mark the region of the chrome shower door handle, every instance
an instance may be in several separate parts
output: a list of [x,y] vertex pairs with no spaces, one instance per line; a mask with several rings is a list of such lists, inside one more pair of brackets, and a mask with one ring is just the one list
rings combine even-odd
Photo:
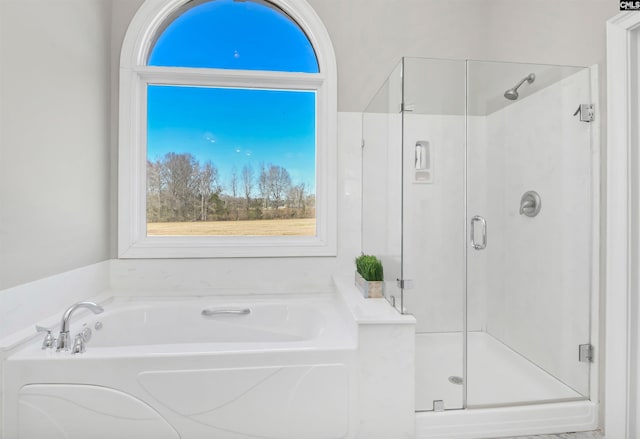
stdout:
[[[476,214],[471,220],[470,233],[470,238],[471,244],[475,250],[482,250],[486,248],[487,244],[487,227],[485,218]],[[482,243],[477,243],[475,239],[475,227],[477,222],[481,223],[482,229]]]

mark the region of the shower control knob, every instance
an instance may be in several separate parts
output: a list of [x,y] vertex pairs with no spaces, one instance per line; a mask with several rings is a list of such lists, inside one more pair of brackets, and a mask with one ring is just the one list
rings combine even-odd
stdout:
[[520,203],[520,209],[519,211],[521,215],[525,215],[529,217],[533,217],[537,216],[541,209],[541,200],[540,196],[537,192],[533,191],[527,191],[522,195]]

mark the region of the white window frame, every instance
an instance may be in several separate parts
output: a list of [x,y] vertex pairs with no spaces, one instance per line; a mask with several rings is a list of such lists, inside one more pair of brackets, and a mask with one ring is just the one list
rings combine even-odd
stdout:
[[[309,38],[317,57],[320,73],[302,73],[196,68],[182,68],[147,66],[147,59],[157,32],[187,0],[146,0],[133,19],[127,31],[122,47],[120,65],[118,189],[118,258],[176,258],[336,256],[337,228],[337,75],[334,51],[328,34],[320,19],[310,5],[303,0],[269,0],[296,21]],[[148,84],[155,84],[282,90],[316,91],[316,236],[303,237],[283,236],[146,236],[146,170],[147,88]]]

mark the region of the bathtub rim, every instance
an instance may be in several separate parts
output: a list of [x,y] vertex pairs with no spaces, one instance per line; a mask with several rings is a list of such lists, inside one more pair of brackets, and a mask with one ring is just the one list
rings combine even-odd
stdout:
[[[140,304],[145,303],[210,301],[206,303],[242,302],[246,303],[259,302],[297,302],[313,300],[330,302],[336,311],[336,319],[342,319],[339,328],[348,332],[348,339],[349,343],[338,346],[338,350],[345,349],[354,349],[357,345],[357,337],[354,333],[354,327],[351,313],[337,291],[265,293],[255,290],[232,291],[224,295],[220,290],[200,291],[181,291],[179,296],[174,290],[172,295],[167,291],[159,291],[154,294],[124,294],[120,291],[110,290],[87,299],[108,308],[111,304],[120,307],[128,303]],[[29,326],[0,339],[0,354],[7,361],[19,354],[29,351],[35,352],[40,351],[40,341],[43,335],[35,331],[36,325],[52,328],[54,335],[59,331],[62,311],[56,313]],[[71,325],[72,331],[80,320],[93,316],[88,310],[81,309],[72,316]],[[285,344],[301,343],[297,341],[264,343],[270,350],[286,350]],[[168,350],[163,350],[157,355],[172,355]],[[197,350],[184,353],[198,354]],[[83,355],[89,352],[91,342],[89,342],[87,351]],[[120,349],[120,347],[112,348],[102,348],[98,349]],[[321,344],[322,349],[329,345]],[[229,352],[238,353],[238,349]]]

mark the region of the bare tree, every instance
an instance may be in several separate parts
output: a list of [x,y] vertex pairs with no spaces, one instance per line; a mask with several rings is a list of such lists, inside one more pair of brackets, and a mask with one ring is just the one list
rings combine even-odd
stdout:
[[166,188],[168,206],[172,213],[171,219],[180,221],[185,220],[190,216],[189,213],[198,179],[198,163],[193,155],[188,153],[184,154],[177,154],[172,152],[166,154],[162,161],[161,177],[162,183]]
[[289,207],[301,210],[303,214],[305,211],[305,191],[306,187],[304,182],[299,184],[291,187],[289,191],[287,200]]
[[217,191],[218,187],[217,186],[218,171],[211,161],[207,161],[199,171],[197,187],[200,205],[200,212],[199,216],[201,221],[208,221],[209,201],[213,193]]
[[244,194],[246,205],[246,211],[247,219],[249,216],[250,204],[253,187],[254,173],[253,168],[249,165],[245,165],[242,170],[242,187]]
[[266,168],[265,167],[264,163],[260,163],[260,173],[258,181],[258,186],[263,202],[263,208],[267,208],[269,203],[269,176]]
[[160,175],[162,166],[161,162],[158,160],[154,162],[147,161],[147,221],[151,222],[155,222],[159,221],[161,217],[162,203],[163,199],[162,194],[162,183]]
[[238,193],[238,177],[236,168],[234,165],[230,178],[230,187],[232,198],[231,202],[233,203],[233,208],[235,212],[235,216],[236,222],[239,218],[239,215],[237,203]]
[[[218,170],[210,160],[200,164],[192,154],[172,152],[155,161],[147,161],[147,218],[149,222],[166,221],[203,221],[248,218],[272,218],[286,215],[307,217],[315,215],[315,196],[304,183],[293,184],[289,172],[282,166],[261,163],[258,178],[250,164],[244,165],[240,174],[235,166],[231,170],[227,188],[223,194]],[[267,211],[260,210],[260,202]],[[258,200],[258,190],[262,199]]]
[[268,181],[269,195],[276,211],[279,209],[289,191],[291,184],[291,179],[289,173],[285,168],[275,165],[270,165],[268,171]]

